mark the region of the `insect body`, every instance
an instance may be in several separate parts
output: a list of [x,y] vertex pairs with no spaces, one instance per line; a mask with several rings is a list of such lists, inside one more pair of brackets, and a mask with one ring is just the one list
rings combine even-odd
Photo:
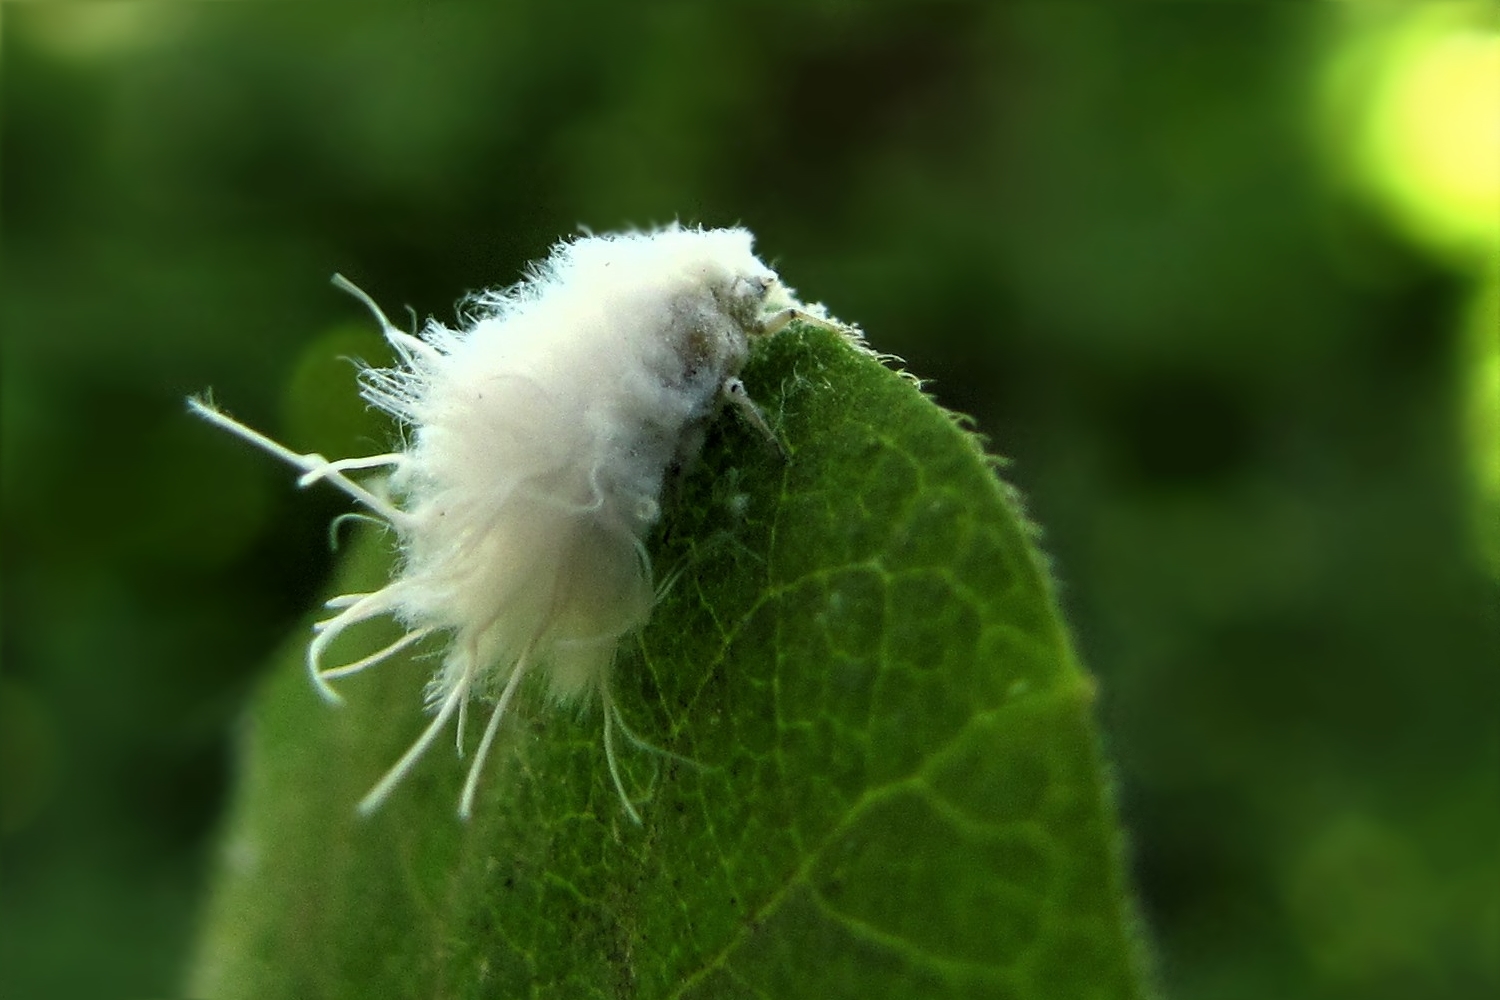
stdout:
[[[419,337],[396,329],[365,294],[337,275],[334,281],[370,306],[399,360],[394,367],[362,370],[362,395],[404,425],[406,445],[392,453],[337,460],[293,452],[200,400],[189,401],[201,416],[301,468],[303,485],[327,479],[392,526],[398,543],[400,562],[390,582],[375,592],[334,597],[308,648],[311,680],[329,701],[340,700],[329,681],[367,669],[433,633],[447,634],[451,645],[425,693],[432,723],[360,803],[361,813],[376,810],[457,714],[460,752],[467,707],[476,697],[494,703],[462,792],[459,815],[469,816],[484,761],[523,677],[540,668],[561,700],[597,695],[604,709],[604,742],[610,774],[628,814],[639,822],[616,768],[611,726],[623,723],[610,698],[609,670],[619,638],[644,624],[654,599],[651,567],[641,540],[658,518],[665,475],[698,452],[706,424],[727,401],[776,441],[739,379],[753,337],[772,334],[797,317],[832,326],[818,307],[804,308],[752,252],[752,235],[744,229],[688,229],[674,225],[657,231],[582,237],[561,243],[517,285],[467,299],[460,330],[430,320]],[[347,628],[380,616],[391,616],[407,629],[402,638],[372,655],[338,666],[323,666],[325,649]],[[360,484],[357,473],[383,467],[391,472],[384,488]]]

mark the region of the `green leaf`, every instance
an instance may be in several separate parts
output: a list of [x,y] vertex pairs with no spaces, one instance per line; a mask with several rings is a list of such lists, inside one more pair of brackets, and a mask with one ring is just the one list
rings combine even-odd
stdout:
[[[246,734],[243,770],[189,993],[217,997],[554,997],[735,998],[860,997],[1131,998],[1145,995],[1114,818],[1090,714],[1092,684],[1075,659],[1028,525],[974,438],[903,378],[827,331],[797,325],[759,345],[744,378],[789,444],[789,461],[731,415],[718,421],[700,462],[672,487],[652,553],[662,577],[681,571],[641,636],[624,643],[614,671],[615,696],[634,731],[697,766],[619,741],[625,780],[639,795],[643,826],[630,822],[606,773],[599,706],[560,707],[529,683],[489,761],[472,821],[455,818],[464,768],[441,743],[374,818],[358,820],[353,805],[426,724],[419,704],[431,659],[393,662],[342,683],[348,706],[325,706],[305,681],[300,637],[258,695]],[[379,585],[389,568],[381,540],[362,543],[344,568],[341,591]]]

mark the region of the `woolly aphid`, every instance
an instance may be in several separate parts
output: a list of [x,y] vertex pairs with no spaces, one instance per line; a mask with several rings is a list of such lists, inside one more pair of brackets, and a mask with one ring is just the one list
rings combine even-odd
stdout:
[[[619,639],[644,624],[655,600],[652,570],[642,539],[659,517],[665,477],[699,452],[707,423],[728,402],[774,444],[777,440],[739,378],[752,338],[773,334],[798,318],[846,331],[816,306],[805,306],[752,251],[752,235],[744,229],[687,229],[675,225],[654,231],[580,237],[560,243],[516,285],[470,296],[457,331],[430,319],[418,337],[395,328],[370,297],[338,274],[333,282],[369,307],[398,358],[395,366],[360,371],[362,396],[401,424],[403,447],[388,453],[331,461],[318,454],[298,454],[225,414],[204,398],[189,400],[198,415],[300,468],[299,486],[327,480],[392,528],[400,556],[391,581],[377,591],[335,597],[326,604],[334,614],[315,624],[305,660],[313,685],[329,702],[342,701],[329,682],[373,667],[432,634],[448,635],[447,653],[425,689],[431,724],[358,804],[364,815],[378,809],[456,715],[459,756],[470,701],[494,701],[463,788],[458,814],[469,817],[485,759],[518,688],[528,674],[541,669],[558,700],[600,699],[607,767],[626,812],[639,823],[616,766],[613,726],[637,743],[611,698],[610,669]],[[394,618],[405,635],[375,653],[338,666],[323,666],[324,652],[346,629],[381,616]],[[361,484],[356,475],[386,469],[389,475]]]

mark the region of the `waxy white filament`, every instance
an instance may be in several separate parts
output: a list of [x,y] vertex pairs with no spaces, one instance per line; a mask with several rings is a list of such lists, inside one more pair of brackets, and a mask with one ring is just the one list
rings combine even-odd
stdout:
[[[399,363],[361,372],[364,398],[397,419],[405,431],[401,451],[337,460],[292,451],[197,398],[189,403],[201,416],[302,469],[301,485],[326,479],[394,528],[401,559],[390,583],[375,592],[335,597],[308,647],[307,664],[313,683],[330,702],[341,700],[329,682],[376,665],[431,634],[445,634],[451,645],[426,690],[431,724],[358,805],[363,814],[377,809],[457,714],[460,754],[468,704],[477,697],[494,703],[462,792],[459,815],[470,815],[483,763],[522,680],[532,671],[545,672],[558,699],[600,698],[608,769],[627,813],[639,822],[616,765],[612,728],[617,724],[636,743],[610,698],[609,673],[618,640],[645,622],[654,600],[652,572],[641,540],[659,516],[664,478],[700,449],[706,423],[728,401],[774,442],[775,438],[738,378],[754,337],[772,334],[797,318],[844,330],[815,306],[805,308],[752,251],[752,235],[744,229],[686,229],[675,225],[656,231],[580,237],[562,242],[517,285],[469,298],[460,330],[430,320],[418,337],[395,328],[369,297],[338,275],[334,282],[362,300],[377,317]],[[345,629],[380,616],[391,616],[407,630],[401,639],[370,655],[335,667],[323,666],[323,653]],[[388,470],[382,486],[362,485],[354,476],[367,470]]]

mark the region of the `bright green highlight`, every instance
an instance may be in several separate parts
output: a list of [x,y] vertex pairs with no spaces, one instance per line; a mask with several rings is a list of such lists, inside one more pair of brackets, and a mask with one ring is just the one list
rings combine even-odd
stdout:
[[1396,221],[1421,243],[1472,262],[1477,258],[1492,267],[1500,245],[1500,20],[1488,4],[1437,4],[1419,6],[1352,46],[1334,66],[1333,79],[1346,90],[1337,112],[1354,117],[1350,139],[1357,170]]
[[1473,479],[1476,546],[1491,570],[1500,575],[1500,284],[1500,108],[1500,15],[1491,3],[1414,4],[1410,9],[1374,7],[1359,13],[1367,19],[1328,67],[1324,128],[1362,187],[1408,236],[1455,267],[1478,277],[1468,316],[1464,360],[1465,432]]

